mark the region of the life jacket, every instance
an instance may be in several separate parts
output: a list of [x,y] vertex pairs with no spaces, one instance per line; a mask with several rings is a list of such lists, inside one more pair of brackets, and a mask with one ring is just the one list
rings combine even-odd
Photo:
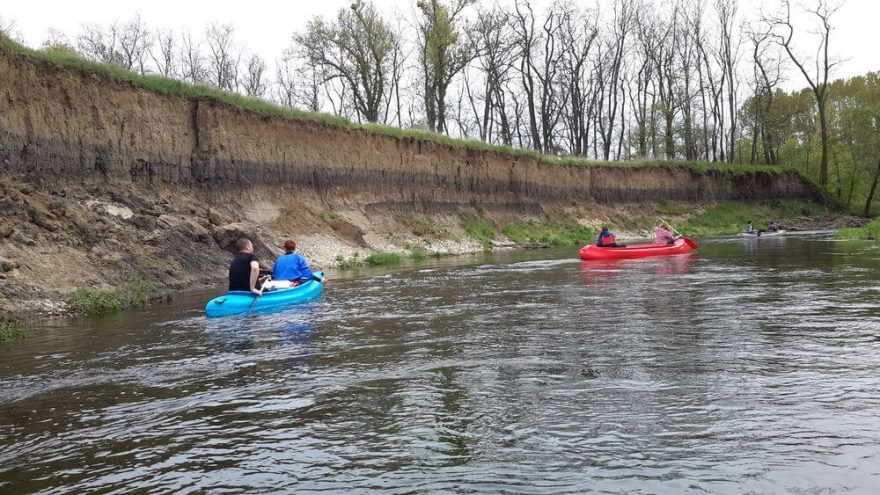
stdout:
[[603,235],[601,238],[601,245],[602,247],[609,246],[616,244],[616,240],[613,234],[609,233],[607,235]]

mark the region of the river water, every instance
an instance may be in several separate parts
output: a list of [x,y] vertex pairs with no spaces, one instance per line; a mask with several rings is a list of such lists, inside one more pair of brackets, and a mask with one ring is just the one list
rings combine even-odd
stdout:
[[277,314],[207,321],[201,313],[209,292],[180,297],[172,304],[101,320],[60,322],[0,350],[0,493],[242,492],[525,493],[878,493],[880,486],[880,250],[876,244],[838,242],[812,237],[706,241],[697,255],[601,263],[575,261],[576,249],[502,253],[333,278],[319,302]]

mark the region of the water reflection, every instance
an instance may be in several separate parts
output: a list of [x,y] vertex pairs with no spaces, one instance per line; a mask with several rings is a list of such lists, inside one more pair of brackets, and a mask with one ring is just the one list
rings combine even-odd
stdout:
[[580,493],[587,489],[603,492],[687,493],[872,492],[880,480],[880,435],[875,424],[880,412],[880,307],[880,251],[877,246],[806,239],[703,241],[698,254],[630,260],[579,263],[574,250],[549,260],[547,252],[517,253],[461,266],[442,265],[334,282],[320,302],[273,314],[206,320],[194,304],[123,318],[48,329],[45,335],[0,350],[0,491],[62,493],[145,491],[168,492],[508,492]]

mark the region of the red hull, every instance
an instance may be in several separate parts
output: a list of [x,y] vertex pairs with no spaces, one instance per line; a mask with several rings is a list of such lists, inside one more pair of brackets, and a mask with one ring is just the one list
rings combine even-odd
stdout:
[[587,245],[580,250],[580,259],[585,260],[627,259],[679,254],[688,252],[696,248],[696,244],[683,238],[675,240],[674,244],[666,246],[657,246],[650,244],[633,245],[619,248],[610,248],[600,247],[593,245]]

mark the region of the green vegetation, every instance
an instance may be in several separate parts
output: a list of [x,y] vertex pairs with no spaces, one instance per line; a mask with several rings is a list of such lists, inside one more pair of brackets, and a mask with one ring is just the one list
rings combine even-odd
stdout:
[[68,301],[73,312],[77,314],[94,317],[112,315],[124,309],[142,307],[148,305],[157,288],[156,284],[150,280],[146,270],[142,266],[125,270],[120,274],[118,288],[111,293],[87,288],[80,288],[76,290],[69,296]]
[[407,259],[417,262],[423,261],[428,258],[439,258],[445,256],[443,252],[429,251],[419,248],[413,248],[410,255],[387,252],[382,252],[376,253],[361,259],[357,252],[350,258],[346,258],[342,255],[336,256],[337,266],[340,270],[355,270],[366,265],[373,266],[389,266],[401,264]]
[[[871,211],[880,177],[880,81],[880,72],[872,72],[861,76],[836,80],[829,84],[826,106],[829,144],[826,191],[828,195],[845,208],[867,216]],[[787,92],[778,89],[772,92],[764,91],[747,99],[742,106],[742,119],[749,127],[761,131],[751,134],[750,139],[743,138],[738,148],[741,153],[755,152],[752,156],[740,157],[742,161],[773,164],[791,165],[808,179],[819,182],[822,175],[822,151],[818,109],[813,92],[809,89]]]
[[70,295],[68,301],[72,310],[78,314],[95,317],[115,314],[123,308],[123,304],[119,297],[111,293],[98,291],[86,288],[79,288]]
[[595,237],[597,233],[572,221],[540,223],[531,222],[509,225],[502,228],[502,233],[511,240],[519,244],[533,243],[560,246],[582,245],[591,242]]
[[772,220],[778,222],[787,218],[800,217],[817,217],[828,213],[826,208],[811,202],[790,200],[792,201],[781,201],[774,205],[731,202],[721,203],[713,206],[704,212],[696,214],[680,225],[675,225],[681,232],[688,235],[705,236],[741,233],[745,228],[747,221],[752,220],[756,228],[765,228],[767,223]]
[[4,344],[12,341],[21,339],[25,337],[25,331],[14,321],[4,319],[0,321],[0,344]]
[[658,211],[664,215],[680,215],[692,213],[694,210],[692,206],[682,204],[666,199],[658,201]]
[[496,236],[496,230],[493,224],[480,213],[474,217],[466,218],[461,221],[461,226],[469,236],[480,242],[486,250],[490,248],[492,239]]
[[388,252],[380,252],[371,255],[366,258],[365,261],[368,265],[374,266],[395,265],[402,263],[403,258],[400,254]]
[[151,295],[157,290],[157,285],[150,280],[144,267],[139,267],[123,271],[121,278],[121,283],[118,290],[118,298],[122,308],[144,307],[149,303]]
[[880,240],[880,219],[877,219],[860,228],[845,228],[838,230],[836,236],[838,239],[849,240]]
[[420,215],[408,213],[406,214],[399,214],[395,216],[396,220],[410,228],[411,232],[415,235],[420,237],[432,239],[446,239],[459,240],[446,229],[439,226]]
[[561,157],[541,154],[533,150],[491,144],[477,140],[457,139],[445,135],[417,129],[407,129],[377,124],[357,124],[339,116],[322,113],[307,112],[274,104],[257,98],[243,96],[239,94],[204,85],[194,85],[162,76],[138,74],[115,65],[98,63],[87,60],[75,53],[61,48],[51,48],[36,50],[22,46],[0,33],[0,48],[44,62],[58,67],[129,83],[137,87],[163,94],[195,99],[204,99],[228,104],[264,115],[297,120],[303,120],[352,129],[361,129],[375,134],[399,138],[428,140],[453,147],[495,152],[520,157],[531,157],[544,163],[565,166],[685,169],[700,173],[711,170],[745,174],[758,172],[777,173],[792,170],[787,167],[759,165],[736,165],[727,163],[653,160],[640,160],[621,162],[603,162],[574,157]]
[[359,253],[356,252],[351,258],[346,258],[342,255],[338,255],[336,258],[338,268],[342,270],[353,270],[358,268],[363,265],[363,261],[359,257]]

